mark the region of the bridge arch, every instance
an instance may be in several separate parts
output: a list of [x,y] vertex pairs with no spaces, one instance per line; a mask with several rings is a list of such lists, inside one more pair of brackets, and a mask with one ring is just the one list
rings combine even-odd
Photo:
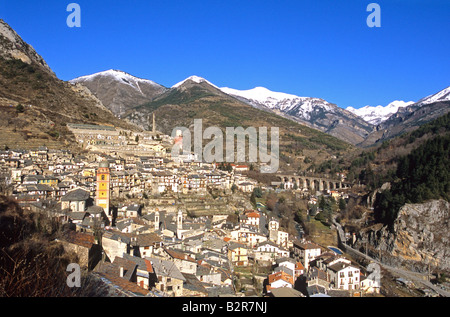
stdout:
[[349,188],[350,184],[337,180],[315,177],[301,176],[289,174],[278,174],[277,177],[284,186],[285,189],[293,189],[296,184],[298,189],[318,190],[323,191]]

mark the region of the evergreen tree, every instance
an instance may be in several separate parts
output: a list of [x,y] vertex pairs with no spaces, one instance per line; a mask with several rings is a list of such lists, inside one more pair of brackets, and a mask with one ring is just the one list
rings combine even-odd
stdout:
[[400,208],[406,203],[421,203],[427,200],[441,198],[449,201],[450,195],[450,135],[439,136],[429,140],[406,156],[402,157],[399,161],[395,175],[398,179],[392,184],[391,189],[378,194],[374,206],[374,213],[376,221],[388,225],[392,228],[393,223],[397,217]]
[[342,198],[340,198],[339,203],[339,209],[342,211],[346,209],[346,203],[344,199]]

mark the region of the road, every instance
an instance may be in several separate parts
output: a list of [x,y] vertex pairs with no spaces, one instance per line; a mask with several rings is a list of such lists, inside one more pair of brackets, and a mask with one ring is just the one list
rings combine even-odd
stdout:
[[344,232],[341,225],[335,221],[335,217],[332,220],[333,225],[336,227],[340,240],[344,244],[345,248],[351,250],[367,260],[375,262],[383,268],[392,273],[400,276],[406,279],[413,281],[416,285],[421,284],[425,286],[434,291],[442,296],[446,297],[450,297],[450,292],[448,292],[435,285],[430,282],[418,277],[416,273],[403,269],[386,265],[371,257],[358,251],[358,250],[352,248],[345,243],[345,237]]

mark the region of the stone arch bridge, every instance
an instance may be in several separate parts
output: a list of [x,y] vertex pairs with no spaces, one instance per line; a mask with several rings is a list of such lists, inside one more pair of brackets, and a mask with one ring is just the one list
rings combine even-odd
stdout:
[[281,182],[285,184],[285,188],[293,188],[295,183],[299,189],[305,189],[322,191],[327,190],[332,190],[350,188],[352,184],[339,180],[322,177],[306,176],[302,176],[290,174],[285,174],[281,173],[276,175],[280,180]]

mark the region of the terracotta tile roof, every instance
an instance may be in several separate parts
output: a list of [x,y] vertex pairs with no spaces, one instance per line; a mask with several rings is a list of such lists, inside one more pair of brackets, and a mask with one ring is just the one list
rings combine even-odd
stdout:
[[134,244],[135,244],[142,247],[143,246],[150,246],[156,244],[154,243],[158,243],[162,242],[162,239],[155,233],[149,233],[145,234],[141,234],[135,235],[132,237],[135,238]]
[[295,268],[297,270],[305,270],[305,268],[301,262],[297,262]]
[[154,272],[151,262],[149,260],[145,259],[145,262],[147,270],[150,273],[154,273]]
[[269,284],[271,284],[279,280],[283,280],[291,284],[294,284],[292,276],[283,271],[281,271],[271,274],[268,276]]
[[78,232],[76,232],[71,230],[64,233],[63,236],[62,240],[67,242],[88,248],[91,248],[95,243],[95,237],[92,235],[84,233]]
[[143,288],[142,288],[135,283],[129,281],[116,275],[109,273],[98,272],[97,274],[101,277],[105,279],[110,283],[116,288],[118,288],[132,296],[145,296],[150,293],[149,292],[149,291]]
[[184,253],[169,249],[165,249],[166,252],[172,257],[176,259],[188,261],[197,263],[196,262],[196,260],[190,256]]
[[246,214],[248,218],[249,217],[256,218],[260,218],[260,214],[257,212],[251,212]]

